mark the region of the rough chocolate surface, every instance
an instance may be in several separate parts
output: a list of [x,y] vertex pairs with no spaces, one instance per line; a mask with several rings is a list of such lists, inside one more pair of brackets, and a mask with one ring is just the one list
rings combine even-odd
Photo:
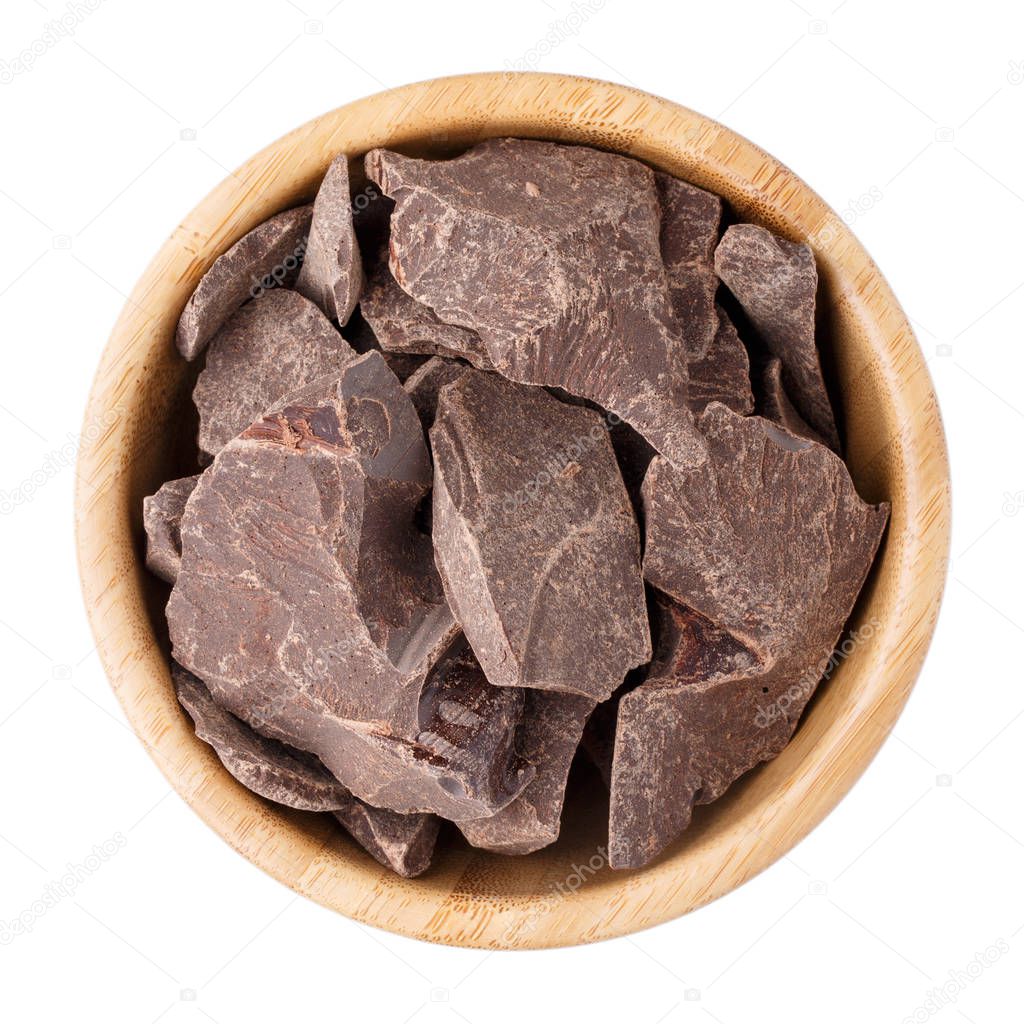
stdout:
[[817,284],[817,271],[813,253],[809,246],[790,242],[756,225],[741,224],[731,226],[725,233],[715,253],[715,265],[718,275],[740,303],[768,350],[781,360],[783,380],[794,403],[804,418],[836,451],[839,447],[839,439],[831,404],[825,387],[815,336],[815,307]]
[[749,358],[746,349],[726,313],[719,307],[717,311],[717,328],[712,342],[702,358],[691,360],[689,364],[689,401],[695,415],[699,416],[711,402],[721,402],[740,415],[747,415],[754,410],[754,400],[751,386]]
[[778,358],[770,360],[764,367],[761,376],[761,414],[797,436],[818,443],[825,443],[824,439],[808,425],[789,399],[783,383],[781,362]]
[[305,253],[312,215],[312,206],[304,206],[283,212],[260,224],[214,261],[187,302],[177,327],[176,344],[182,355],[189,360],[195,359],[231,315],[247,301],[277,286],[290,286],[296,279]]
[[526,693],[526,705],[522,724],[516,738],[516,748],[526,763],[534,766],[536,774],[520,795],[503,809],[490,817],[460,823],[460,831],[473,846],[505,854],[527,854],[551,844],[558,838],[568,774],[586,722],[596,703],[587,697],[532,689]]
[[887,518],[888,506],[869,506],[858,497],[844,463],[825,447],[796,437],[759,417],[741,418],[720,404],[711,404],[699,422],[709,442],[710,461],[689,473],[656,458],[643,485],[647,527],[645,574],[666,596],[657,603],[659,645],[646,682],[622,698],[617,720],[611,796],[610,857],[613,867],[638,867],[652,859],[688,825],[693,804],[715,800],[740,775],[782,751],[817,686],[874,558]]
[[335,812],[335,816],[353,838],[378,862],[403,877],[415,877],[423,873],[430,866],[440,826],[440,819],[430,814],[400,814],[384,809],[372,807],[353,798],[347,806]]
[[368,153],[366,173],[397,201],[391,225],[391,272],[403,289],[445,321],[478,333],[495,368],[514,381],[539,385],[553,385],[592,400],[623,417],[668,457],[690,463],[703,450],[687,402],[686,352],[675,321],[660,246],[661,210],[653,171],[636,161],[583,147],[510,139],[488,140],[452,161],[435,162],[410,159],[382,149]]
[[146,564],[148,569],[165,581],[173,584],[177,577],[181,561],[181,547],[180,524],[186,503],[199,479],[197,475],[167,482],[154,494],[145,498],[143,504],[143,522],[147,540],[146,549]]
[[177,663],[172,663],[171,675],[177,697],[195,724],[197,737],[211,746],[232,776],[257,795],[295,809],[311,811],[337,811],[353,802],[353,798],[331,773],[313,756],[257,733],[251,727],[217,704],[203,682]]
[[200,374],[192,396],[200,414],[199,447],[212,456],[284,395],[327,375],[338,372],[357,355],[321,311],[296,291],[279,287],[248,303],[231,316],[209,344],[205,367]]
[[429,430],[435,420],[440,391],[445,385],[458,379],[467,369],[466,363],[435,356],[414,371],[404,382],[404,386],[414,405],[425,430]]
[[639,562],[639,534],[602,417],[588,409],[564,404],[542,390],[512,383],[469,368],[456,382],[443,388],[431,439],[434,456],[433,532],[436,557],[448,600],[491,683],[501,686],[561,690],[604,700],[621,682],[628,670],[650,657],[650,639]]
[[315,199],[305,259],[295,284],[297,291],[316,304],[329,318],[345,324],[357,304],[363,285],[363,272],[360,252],[354,231],[347,156],[343,153],[332,160]]
[[718,329],[714,298],[719,283],[714,268],[714,252],[718,241],[722,210],[720,197],[659,171],[655,176],[662,209],[660,245],[670,288],[672,307],[690,361],[702,359],[709,351]]
[[482,339],[475,331],[441,321],[430,308],[409,295],[392,276],[385,250],[370,275],[360,303],[361,313],[372,328],[382,350],[395,353],[435,355],[462,358],[482,369],[491,369],[491,362]]
[[[441,591],[428,538],[417,530],[414,517],[432,479],[429,458],[416,410],[379,353],[372,352],[349,363],[337,377],[321,380],[288,398],[223,448],[199,481],[182,521],[182,566],[166,612],[176,659],[206,681],[219,703],[267,735],[316,754],[357,797],[401,812],[434,811],[454,819],[491,813],[513,797],[522,784],[510,765],[511,736],[522,707],[499,693],[494,700],[511,705],[495,717],[494,730],[463,759],[459,750],[436,751],[422,738],[420,699],[425,679],[458,631]],[[373,798],[385,784],[391,796],[385,802]]]

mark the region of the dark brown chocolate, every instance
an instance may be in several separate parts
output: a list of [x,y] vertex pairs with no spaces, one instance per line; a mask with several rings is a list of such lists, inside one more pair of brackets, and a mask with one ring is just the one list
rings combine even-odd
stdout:
[[435,356],[418,368],[405,380],[403,384],[415,407],[425,430],[429,430],[435,420],[440,391],[445,385],[458,379],[467,368],[466,364],[462,362]]
[[332,160],[315,199],[305,259],[295,284],[296,290],[318,306],[326,316],[344,325],[355,307],[363,287],[363,272],[360,252],[354,231],[347,156],[343,153]]
[[[197,485],[182,521],[182,566],[166,612],[176,659],[205,680],[218,702],[263,733],[316,754],[356,797],[400,812],[433,811],[455,819],[492,813],[513,798],[525,783],[511,766],[510,748],[522,701],[497,691],[493,702],[508,704],[471,752],[434,750],[422,735],[420,701],[426,679],[458,631],[441,591],[428,538],[414,525],[418,507],[429,488],[432,473],[421,426],[410,400],[379,354],[373,351],[349,363],[337,377],[324,379],[291,396],[223,448]],[[381,788],[388,789],[388,801],[374,799]]]
[[569,771],[587,719],[596,704],[588,697],[530,689],[526,694],[526,705],[523,720],[516,738],[516,748],[526,763],[534,766],[536,775],[516,799],[492,816],[460,823],[459,828],[472,846],[504,854],[526,854],[554,843],[559,835],[562,810]]
[[549,689],[605,699],[621,682],[628,670],[650,658],[650,640],[639,563],[639,537],[634,517],[602,418],[594,411],[560,402],[543,390],[511,383],[493,374],[467,369],[459,379],[443,388],[431,438],[434,460],[433,527],[435,554],[448,600],[491,683],[501,686]]
[[688,358],[691,362],[703,359],[708,353],[719,327],[715,309],[715,298],[718,282],[713,263],[722,212],[722,200],[718,196],[659,171],[655,175],[662,211],[660,244],[669,284],[673,311],[683,339]]
[[440,819],[431,814],[399,814],[385,809],[373,807],[353,798],[346,807],[334,812],[336,817],[350,835],[378,862],[403,877],[415,877],[429,869],[440,827]]
[[782,362],[777,358],[771,360],[764,366],[761,377],[761,414],[796,436],[819,443],[825,444],[824,439],[809,426],[793,405],[785,391],[782,379]]
[[147,540],[146,549],[146,565],[151,572],[173,585],[177,577],[181,561],[181,546],[180,523],[185,506],[200,477],[196,475],[166,482],[154,495],[146,497],[143,502],[143,522]]
[[442,162],[411,159],[382,149],[368,153],[367,174],[397,201],[391,224],[391,272],[401,287],[445,322],[474,331],[482,338],[494,367],[514,381],[556,386],[596,402],[624,418],[664,454],[687,464],[703,449],[687,403],[686,352],[675,321],[660,246],[661,210],[653,172],[637,161],[584,147],[511,139],[488,140],[456,159]]
[[250,299],[258,297],[274,287],[290,287],[298,275],[306,249],[313,209],[311,205],[281,212],[259,225],[243,237],[215,261],[204,275],[186,305],[177,326],[176,345],[187,360],[194,360],[234,312]]
[[691,360],[689,364],[689,401],[694,414],[699,416],[711,402],[721,402],[738,414],[747,415],[754,410],[754,400],[751,386],[749,356],[737,332],[724,310],[719,307],[717,311],[717,329],[712,342],[703,358]]
[[824,382],[815,336],[815,308],[817,285],[817,271],[813,253],[809,246],[790,242],[756,225],[738,223],[726,231],[715,253],[715,265],[718,275],[737,299],[768,350],[782,361],[782,377],[791,398],[803,417],[835,450],[839,450],[839,440],[833,412]]
[[209,344],[206,361],[192,395],[200,414],[199,449],[212,456],[282,397],[322,377],[339,372],[344,365],[357,357],[355,352],[318,308],[297,292],[279,287],[246,304],[230,317]]

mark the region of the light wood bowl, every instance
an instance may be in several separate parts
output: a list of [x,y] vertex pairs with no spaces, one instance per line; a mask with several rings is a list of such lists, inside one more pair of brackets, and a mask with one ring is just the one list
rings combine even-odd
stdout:
[[[583,943],[626,934],[672,919],[731,891],[785,854],[832,810],[875,755],[905,703],[932,635],[945,578],[950,521],[948,467],[940,415],[926,366],[906,317],[878,270],[839,216],[786,167],[729,129],[674,103],[618,85],[560,75],[494,73],[441,79],[377,94],[326,114],[270,145],[214,190],[177,228],[143,275],[120,316],[97,371],[83,429],[76,493],[77,550],[85,602],[105,669],[134,729],[169,781],[207,823],[242,855],[294,890],[359,921],[420,939],[480,948],[535,948]],[[444,154],[490,136],[524,136],[595,145],[631,155],[725,196],[738,216],[814,246],[822,279],[824,348],[839,402],[851,471],[864,498],[892,502],[892,518],[881,558],[855,613],[852,628],[872,624],[872,638],[859,644],[817,696],[793,741],[778,759],[752,772],[717,803],[701,809],[687,834],[648,868],[614,873],[603,864],[602,799],[584,784],[557,845],[528,857],[501,857],[446,843],[434,867],[419,880],[402,880],[382,869],[323,816],[289,812],[251,795],[231,778],[195,733],[172,695],[163,610],[168,590],[144,570],[141,504],[163,481],[189,471],[194,424],[189,395],[193,371],[177,354],[172,339],[179,314],[200,277],[217,255],[270,214],[311,199],[332,157],[344,150],[358,167],[362,153],[378,145],[416,154]]]

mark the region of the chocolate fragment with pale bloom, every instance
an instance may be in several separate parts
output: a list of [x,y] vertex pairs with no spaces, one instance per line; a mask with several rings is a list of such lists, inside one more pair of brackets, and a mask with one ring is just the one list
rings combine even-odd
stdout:
[[179,351],[187,360],[193,360],[201,353],[231,315],[247,301],[277,287],[290,287],[296,280],[305,254],[313,210],[312,206],[304,206],[279,213],[257,226],[216,259],[201,279],[182,312],[176,331],[176,343]]
[[361,257],[353,225],[353,211],[346,154],[341,153],[331,162],[313,204],[312,219],[304,262],[295,284],[296,290],[320,308],[327,317],[344,325],[358,302],[364,281]]
[[[431,469],[422,429],[413,405],[378,352],[352,360],[341,372],[291,395],[222,449],[200,480],[182,519],[182,566],[166,612],[176,659],[206,682],[218,703],[267,735],[315,754],[354,795],[378,806],[375,796],[383,786],[392,794],[385,805],[399,812],[432,811],[454,819],[492,813],[513,798],[524,783],[511,765],[511,739],[522,703],[509,707],[471,751],[435,750],[423,735],[421,699],[429,677],[458,631],[443,595],[428,537],[416,528],[417,509],[430,487]],[[450,702],[456,706],[463,696],[455,687]]]
[[412,373],[404,382],[404,386],[414,405],[425,430],[429,430],[435,420],[440,391],[445,385],[458,379],[467,370],[467,364],[460,361],[434,356]]
[[818,443],[825,444],[824,439],[808,425],[789,399],[782,380],[782,367],[780,359],[772,359],[764,366],[761,376],[761,413],[768,419],[778,424],[794,435]]
[[689,364],[689,401],[694,414],[699,416],[711,402],[720,402],[742,416],[754,411],[754,401],[750,377],[750,365],[748,353],[735,328],[723,309],[717,307],[717,329],[710,347],[702,358],[691,360]]
[[707,354],[720,327],[714,306],[718,280],[714,267],[714,253],[718,241],[723,202],[720,197],[667,174],[658,171],[655,175],[662,211],[660,244],[670,289],[672,307],[690,361],[702,360]]
[[199,447],[211,457],[284,395],[342,369],[345,364],[357,358],[355,352],[317,306],[294,290],[277,288],[250,302],[233,314],[209,344],[206,361],[192,395],[200,414]]
[[378,862],[403,877],[410,878],[418,876],[430,867],[441,823],[438,817],[428,814],[400,814],[386,809],[373,807],[361,801],[352,799],[347,806],[336,811],[334,815],[352,837]]
[[640,550],[637,526],[602,417],[592,410],[562,403],[542,389],[512,383],[496,375],[469,369],[441,390],[437,416],[430,434],[434,459],[433,530],[435,555],[449,603],[492,685],[574,692],[598,701],[607,698],[631,668],[650,658],[650,638],[639,562]]
[[660,247],[661,209],[653,171],[637,161],[584,147],[514,139],[491,139],[450,161],[417,160],[384,150],[372,150],[366,157],[367,175],[397,202],[391,221],[390,271],[400,286],[444,321],[477,333],[498,373],[521,383],[562,387],[621,416],[669,458],[693,462],[704,449],[687,403],[686,351],[675,320]]
[[199,475],[165,482],[155,494],[143,499],[143,522],[146,535],[146,565],[149,570],[167,582],[173,584],[177,577],[181,561],[181,546],[180,523],[186,504],[199,479]]
[[527,854],[557,841],[569,771],[588,718],[596,703],[588,697],[538,690],[528,690],[523,720],[516,737],[516,748],[523,760],[535,768],[535,776],[518,797],[492,816],[460,823],[459,828],[472,846],[504,854]]
[[727,229],[715,253],[715,267],[718,275],[736,298],[769,351],[781,360],[782,378],[793,402],[807,422],[835,451],[839,450],[839,438],[832,408],[825,385],[815,338],[815,308],[818,276],[813,252],[808,245],[790,242],[754,224],[736,224]]
[[888,506],[862,502],[842,461],[826,447],[796,437],[760,417],[740,417],[720,404],[711,404],[698,422],[709,443],[709,462],[688,472],[655,458],[643,486],[647,529],[645,576],[666,595],[658,604],[660,642],[647,680],[621,699],[617,720],[611,797],[610,856],[612,867],[637,867],[649,861],[688,826],[693,804],[716,800],[736,778],[782,751],[819,682],[874,559],[887,520]]

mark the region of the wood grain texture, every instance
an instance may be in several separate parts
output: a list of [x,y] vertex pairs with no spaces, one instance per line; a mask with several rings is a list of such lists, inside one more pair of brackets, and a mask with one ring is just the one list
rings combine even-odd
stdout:
[[[135,286],[103,355],[86,413],[76,492],[77,551],[85,601],[103,663],[133,728],[170,782],[209,825],[244,856],[296,891],[362,922],[425,940],[483,948],[535,948],[581,943],[626,934],[676,917],[731,891],[785,854],[835,806],[877,752],[904,704],[931,639],[945,578],[949,536],[949,479],[943,429],[927,368],[906,318],[878,270],[837,214],[785,167],[737,134],[685,108],[626,87],[560,75],[494,73],[437,80],[380,93],[321,116],[265,149],[214,190],[179,226]],[[217,255],[270,214],[310,199],[334,154],[349,153],[357,190],[364,183],[358,158],[372,146],[390,146],[414,155],[450,153],[486,137],[503,135],[556,139],[615,149],[724,195],[738,215],[814,247],[821,275],[822,333],[853,475],[864,498],[892,502],[892,517],[882,556],[850,624],[869,631],[815,698],[795,739],[779,758],[750,774],[720,802],[701,809],[687,834],[649,867],[633,872],[611,872],[604,864],[603,797],[586,785],[557,845],[524,858],[504,858],[452,844],[422,878],[406,881],[385,871],[325,818],[275,808],[241,788],[200,740],[173,696],[162,615],[168,589],[143,569],[142,498],[165,480],[189,470],[191,370],[174,351],[175,321],[198,280]]]

